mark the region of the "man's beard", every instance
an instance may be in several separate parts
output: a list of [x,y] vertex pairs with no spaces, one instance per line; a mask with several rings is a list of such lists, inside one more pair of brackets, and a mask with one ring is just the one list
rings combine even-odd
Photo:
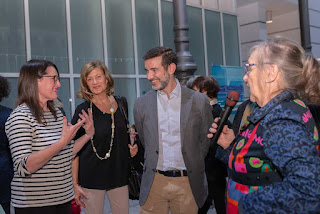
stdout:
[[[170,77],[167,71],[165,71],[165,77],[164,75],[163,79],[161,79],[157,78],[158,81],[159,79],[159,84],[158,86],[152,85],[152,88],[155,90],[162,90],[166,88],[169,83],[170,79]],[[155,80],[153,79],[149,81]]]

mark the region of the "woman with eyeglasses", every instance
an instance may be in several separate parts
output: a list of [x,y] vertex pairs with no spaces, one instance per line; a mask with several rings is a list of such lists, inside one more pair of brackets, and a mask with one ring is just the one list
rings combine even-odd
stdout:
[[[245,67],[245,74],[243,78],[250,90],[250,99],[256,102],[257,106],[240,129],[239,134],[235,137],[232,130],[224,127],[223,132],[218,140],[219,144],[229,156],[228,165],[229,180],[227,194],[227,213],[319,213],[320,209],[320,158],[317,151],[318,131],[313,117],[306,104],[313,103],[317,105],[320,101],[320,80],[319,63],[297,43],[281,37],[276,37],[268,41],[260,43],[251,49],[251,54]],[[218,124],[214,123],[209,131],[215,133]],[[212,133],[207,136],[212,138]]]
[[[39,213],[52,214],[71,213],[71,201],[74,197],[71,170],[72,158],[93,135],[94,131],[91,113],[80,112],[79,119],[75,125],[71,125],[52,101],[57,98],[57,91],[60,86],[59,75],[57,67],[51,62],[44,60],[30,60],[22,66],[18,80],[18,93],[17,106],[10,115],[5,125],[5,130],[8,137],[14,168],[14,175],[11,185],[11,203],[15,209],[15,214],[21,214],[30,213],[35,214]],[[71,141],[81,126],[86,130],[86,134],[74,142]]]
[[[73,123],[78,120],[78,112],[88,108],[92,112],[95,130],[95,134],[81,150],[73,162],[73,169],[75,199],[78,205],[85,207],[85,213],[89,214],[94,213],[104,213],[104,207],[105,195],[107,195],[110,205],[112,214],[129,214],[129,194],[128,189],[129,167],[129,150],[128,145],[129,139],[127,125],[127,100],[123,97],[113,96],[114,90],[114,81],[108,69],[102,61],[92,61],[85,64],[82,69],[80,77],[80,82],[81,86],[78,93],[78,97],[83,98],[85,101],[77,106],[72,122]],[[84,129],[79,129],[74,139],[81,137],[84,133]]]

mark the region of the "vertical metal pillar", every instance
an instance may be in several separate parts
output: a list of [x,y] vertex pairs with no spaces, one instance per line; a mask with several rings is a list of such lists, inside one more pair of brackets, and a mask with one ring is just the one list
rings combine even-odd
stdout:
[[189,50],[189,43],[188,30],[189,30],[187,18],[186,5],[186,0],[173,0],[174,26],[174,32],[175,36],[174,39],[175,47],[178,59],[175,75],[179,80],[182,84],[186,84],[188,80],[194,73],[197,67]]
[[311,47],[310,30],[309,15],[308,4],[308,0],[299,0],[299,10],[300,24],[301,42],[302,47],[304,48],[306,52],[311,52],[312,46]]

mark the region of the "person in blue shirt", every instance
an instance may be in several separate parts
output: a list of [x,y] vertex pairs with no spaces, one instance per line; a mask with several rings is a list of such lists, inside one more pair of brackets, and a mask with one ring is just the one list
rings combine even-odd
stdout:
[[[0,191],[0,202],[2,207],[6,214],[10,214],[10,199],[11,191],[10,184],[13,177],[13,165],[9,147],[9,143],[7,137],[5,133],[5,123],[10,114],[12,109],[8,108],[4,106],[0,105]],[[8,81],[4,77],[0,76],[0,103],[4,97],[8,97],[10,92],[10,86]]]

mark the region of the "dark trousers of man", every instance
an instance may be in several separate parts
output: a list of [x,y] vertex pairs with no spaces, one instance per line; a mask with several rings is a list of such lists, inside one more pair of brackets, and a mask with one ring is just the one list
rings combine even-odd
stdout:
[[225,196],[226,186],[227,168],[225,164],[215,157],[217,146],[218,145],[215,146],[210,148],[205,160],[206,173],[208,184],[208,194],[209,192],[207,199],[204,204],[198,211],[199,214],[206,214],[208,211],[211,205],[213,200],[217,214],[225,214],[226,212],[226,198]]
[[226,186],[226,179],[211,179],[213,180],[208,179],[208,191],[209,193],[204,205],[198,210],[198,214],[206,214],[208,211],[212,203],[213,200],[214,202],[214,203],[216,211],[217,214],[225,214],[226,212],[226,204],[225,200],[226,200],[225,196]]

